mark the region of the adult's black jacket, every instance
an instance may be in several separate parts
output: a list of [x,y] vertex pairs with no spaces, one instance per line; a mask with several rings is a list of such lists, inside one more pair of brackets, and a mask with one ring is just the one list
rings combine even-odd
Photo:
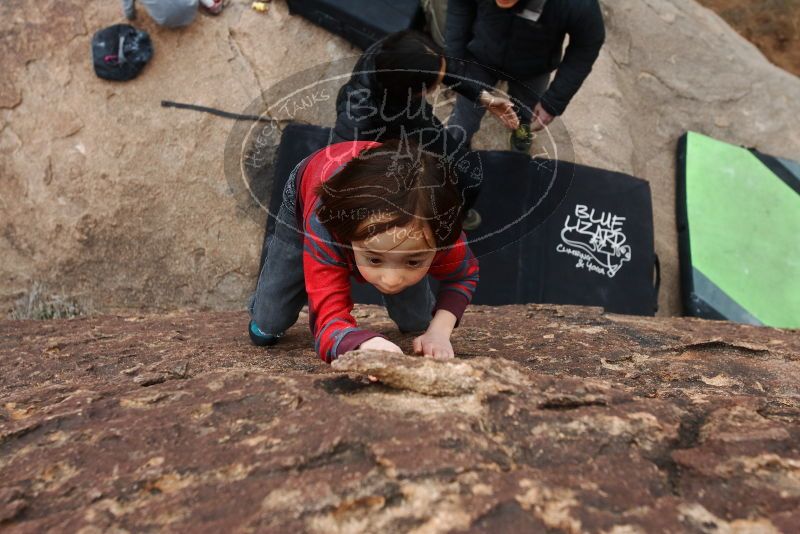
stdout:
[[[525,8],[526,0],[522,0],[512,9],[500,9],[493,0],[448,0],[446,31],[446,55],[464,60],[472,60],[500,71],[522,82],[558,68],[554,79],[540,102],[545,110],[554,115],[561,115],[590,72],[605,38],[604,24],[598,0],[548,0],[537,23],[519,16],[519,12]],[[571,39],[562,60],[563,43],[566,35]]]
[[[387,101],[384,96],[384,91],[375,74],[375,58],[382,48],[385,38],[376,42],[366,50],[356,64],[350,79],[339,91],[336,102],[337,119],[334,129],[334,141],[357,140],[382,141],[398,137],[402,130],[407,134],[412,131],[435,130],[441,135],[445,135],[443,125],[434,115],[432,105],[420,97],[411,97],[408,101],[400,102]],[[473,101],[477,100],[482,87],[468,81],[468,77],[464,75],[464,64],[459,61],[446,61],[446,73],[443,83]]]
[[[404,102],[387,101],[384,97],[384,89],[375,76],[375,57],[382,47],[383,40],[379,40],[367,49],[357,63],[349,80],[339,91],[336,102],[337,118],[332,135],[332,142],[358,140],[383,142],[392,139],[411,139],[418,143],[425,151],[443,158],[451,163],[458,177],[458,186],[462,193],[465,211],[473,205],[479,192],[481,179],[479,156],[461,141],[454,139],[434,113],[433,107],[425,98],[413,97]],[[463,62],[447,61],[444,83],[473,101],[477,101],[482,86],[464,81]]]

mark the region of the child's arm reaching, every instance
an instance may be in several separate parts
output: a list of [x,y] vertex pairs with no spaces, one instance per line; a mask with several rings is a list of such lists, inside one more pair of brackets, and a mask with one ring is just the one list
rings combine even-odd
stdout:
[[454,356],[450,336],[453,330],[458,324],[475,291],[479,277],[478,261],[466,243],[463,232],[457,242],[440,256],[436,258],[428,273],[441,282],[433,318],[425,333],[414,340],[414,351],[428,356],[449,358]]
[[315,338],[315,348],[319,356],[325,361],[329,363],[345,352],[359,348],[370,348],[380,350],[402,352],[397,346],[378,333],[358,328],[355,318],[351,314],[353,304],[350,292],[350,270],[346,260],[337,247],[333,246],[332,239],[313,213],[306,220],[304,243],[303,266],[309,305],[309,318],[310,326]]
[[436,312],[428,328],[424,334],[414,339],[413,346],[415,353],[436,358],[450,358],[454,357],[454,352],[450,340],[450,336],[456,324],[457,320],[456,316],[451,312],[444,309],[439,309]]

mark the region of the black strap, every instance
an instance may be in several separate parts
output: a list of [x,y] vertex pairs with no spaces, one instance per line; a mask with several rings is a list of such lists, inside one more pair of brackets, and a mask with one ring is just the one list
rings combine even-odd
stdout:
[[167,100],[161,100],[161,107],[170,107],[180,109],[185,109],[203,112],[226,118],[238,120],[247,120],[261,122],[272,122],[274,119],[264,116],[240,114],[233,113],[209,107],[191,104],[174,102]]
[[124,51],[125,37],[124,35],[121,35],[119,39],[117,58],[118,58],[118,63],[125,63],[126,61],[125,55]]
[[661,280],[661,276],[660,261],[658,255],[654,253],[654,270],[655,274],[654,293],[655,304],[654,307],[654,313],[658,311],[658,297],[660,288]]

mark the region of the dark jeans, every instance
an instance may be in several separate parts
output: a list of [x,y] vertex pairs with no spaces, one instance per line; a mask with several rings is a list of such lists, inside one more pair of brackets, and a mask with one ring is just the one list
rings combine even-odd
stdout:
[[[302,308],[307,302],[303,269],[303,249],[304,233],[298,225],[296,213],[297,207],[296,175],[298,168],[294,168],[283,191],[283,200],[276,218],[275,231],[266,238],[267,253],[249,309],[251,317],[262,332],[273,335],[281,334],[295,323]],[[426,330],[430,322],[435,301],[427,277],[396,295],[381,295],[390,317],[402,332],[414,332]]]
[[[524,81],[508,79],[508,91],[521,124],[530,124],[532,120],[532,113],[533,109],[547,89],[550,81],[550,73],[546,73]],[[485,107],[479,103],[475,103],[459,94],[456,99],[456,103],[447,125],[448,130],[453,137],[468,144],[480,127],[480,123],[486,111]],[[499,78],[496,72],[482,68],[478,64],[470,63],[466,70],[468,76],[482,85],[488,90],[497,84]]]

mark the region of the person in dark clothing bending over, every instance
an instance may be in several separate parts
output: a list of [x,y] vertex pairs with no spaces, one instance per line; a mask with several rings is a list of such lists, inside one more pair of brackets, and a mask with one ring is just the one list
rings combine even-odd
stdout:
[[[464,140],[452,136],[433,112],[433,107],[425,98],[443,83],[463,95],[471,105],[479,105],[497,117],[510,129],[517,129],[519,122],[510,99],[492,95],[463,75],[465,65],[459,61],[448,61],[440,47],[428,37],[416,31],[405,31],[392,34],[376,42],[366,50],[357,63],[349,80],[339,91],[336,102],[337,116],[331,142],[356,141],[379,141],[410,138],[428,153],[452,162],[472,157]],[[480,222],[479,215],[470,209],[479,189],[466,177],[458,182],[465,196],[465,230],[474,229]]]
[[[463,61],[468,75],[478,84],[493,85],[502,78],[508,81],[510,95],[521,123],[519,129],[511,135],[511,148],[528,153],[530,149],[534,132],[544,128],[557,116],[562,114],[590,72],[605,39],[604,23],[598,0],[448,0],[446,31],[446,52],[448,57]],[[485,110],[460,95],[447,125],[452,135],[468,144],[478,129]],[[568,34],[569,42],[562,59],[563,43]],[[551,84],[551,72],[557,72]]]
[[466,65],[460,61],[447,61],[441,48],[426,35],[410,30],[391,34],[375,43],[366,50],[356,64],[350,79],[339,91],[336,102],[337,118],[334,130],[334,142],[357,140],[378,141],[398,137],[399,133],[428,128],[442,131],[444,125],[434,116],[432,107],[425,97],[442,84],[452,88],[471,102],[489,111],[510,128],[517,128],[518,122],[510,100],[491,94],[465,76]]

